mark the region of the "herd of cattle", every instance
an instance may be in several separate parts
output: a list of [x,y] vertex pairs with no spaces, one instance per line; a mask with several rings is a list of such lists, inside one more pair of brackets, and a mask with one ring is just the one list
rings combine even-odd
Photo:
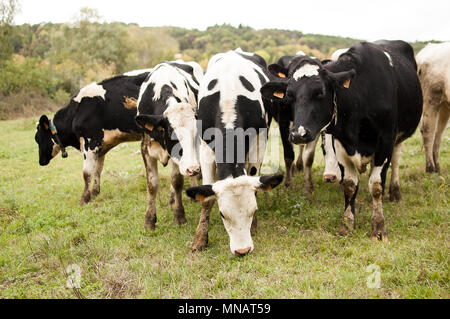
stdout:
[[[158,160],[164,165],[170,164],[171,174],[170,203],[173,207],[175,225],[186,223],[182,197],[185,176],[191,177],[191,187],[186,190],[188,196],[201,203],[201,214],[191,250],[201,250],[207,246],[210,211],[217,198],[220,214],[229,237],[231,253],[239,257],[254,250],[251,234],[256,230],[257,190],[268,191],[282,183],[283,175],[259,176],[272,119],[278,122],[286,167],[285,185],[289,186],[294,170],[304,170],[305,192],[313,192],[311,172],[317,140],[321,136],[326,168],[322,178],[327,182],[341,182],[345,200],[345,208],[339,233],[346,236],[355,226],[355,200],[358,190],[358,177],[370,162],[369,188],[373,206],[371,240],[388,241],[381,202],[388,168],[391,163],[390,200],[400,200],[399,163],[402,142],[413,134],[422,118],[421,129],[425,148],[427,172],[439,172],[439,148],[450,113],[450,43],[428,44],[417,56],[417,63],[411,46],[404,41],[362,42],[335,52],[330,60],[322,61],[299,52],[295,55],[281,57],[277,64],[267,65],[261,56],[238,49],[213,55],[204,74],[200,64],[180,60],[163,62],[150,69],[133,71],[84,87],[50,120],[45,114],[40,118],[35,138],[39,146],[39,164],[46,165],[60,152],[67,158],[66,147],[71,146],[84,153],[83,173],[85,185],[80,204],[87,203],[100,192],[100,178],[106,153],[122,142],[141,140],[141,152],[146,170],[148,205],[145,217],[145,228],[154,230],[156,222],[156,196],[159,187]],[[293,144],[300,144],[300,156],[295,164]],[[201,176],[203,185],[198,185]]]

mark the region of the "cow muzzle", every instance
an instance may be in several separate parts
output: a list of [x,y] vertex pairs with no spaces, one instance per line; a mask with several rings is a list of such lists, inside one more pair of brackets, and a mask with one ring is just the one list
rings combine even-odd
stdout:
[[333,174],[327,174],[323,176],[323,181],[326,182],[331,183],[335,183],[337,180],[337,176]]
[[289,140],[291,143],[298,144],[304,144],[308,143],[312,141],[312,138],[310,132],[302,127],[300,127],[300,128],[292,130],[289,136]]
[[238,257],[241,257],[246,255],[251,252],[251,247],[249,247],[242,249],[238,249],[234,251],[234,255]]
[[191,177],[196,176],[200,173],[201,169],[200,170],[200,166],[196,165],[198,166],[192,166],[187,168],[186,171],[186,175]]

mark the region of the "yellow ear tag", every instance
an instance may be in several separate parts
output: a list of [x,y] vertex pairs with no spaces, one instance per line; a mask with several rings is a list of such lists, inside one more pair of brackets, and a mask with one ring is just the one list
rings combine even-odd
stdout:
[[276,97],[281,99],[284,98],[284,93],[282,92],[275,92],[272,94]]
[[202,202],[204,201],[206,197],[200,194],[196,194],[195,199],[196,201],[200,201]]
[[286,75],[281,72],[278,72],[278,76],[281,78],[286,78]]
[[150,131],[153,131],[154,127],[153,125],[146,123],[145,126],[146,129]]
[[347,80],[343,83],[343,87],[347,89],[349,88],[351,82],[349,78],[348,80]]

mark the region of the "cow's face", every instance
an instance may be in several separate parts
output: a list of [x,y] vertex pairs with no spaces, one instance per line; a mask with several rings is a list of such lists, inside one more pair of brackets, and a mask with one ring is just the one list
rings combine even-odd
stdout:
[[197,131],[197,126],[194,107],[187,103],[175,103],[168,107],[163,115],[148,115],[140,114],[136,116],[136,121],[144,130],[145,134],[148,134],[161,145],[171,158],[178,166],[181,174],[187,176],[194,176],[200,173],[199,151],[200,141]]
[[292,106],[294,121],[289,137],[290,141],[296,144],[304,143],[308,143],[314,140],[320,132],[324,130],[331,122],[335,113],[335,105],[334,98],[335,90],[339,87],[348,88],[351,80],[355,74],[354,69],[346,72],[333,73],[323,68],[320,61],[306,57],[294,66],[294,68],[290,67],[289,72],[276,65],[272,65],[270,69],[272,73],[278,76],[282,75],[279,81],[266,83],[261,89],[261,93],[267,98],[274,100],[279,99]]
[[251,252],[254,248],[250,230],[252,225],[253,217],[257,209],[256,194],[257,189],[266,191],[270,190],[278,185],[282,182],[283,175],[275,175],[273,176],[258,177],[242,176],[235,178],[229,178],[217,182],[212,185],[206,185],[188,188],[186,192],[188,196],[194,199],[203,201],[207,200],[213,196],[217,198],[220,214],[230,240],[230,251],[236,256],[242,256]]
[[48,165],[52,158],[56,156],[60,152],[60,147],[53,141],[51,132],[50,128],[50,124],[49,120],[46,115],[42,115],[37,125],[37,130],[35,136],[35,140],[39,147],[39,164],[42,166]]

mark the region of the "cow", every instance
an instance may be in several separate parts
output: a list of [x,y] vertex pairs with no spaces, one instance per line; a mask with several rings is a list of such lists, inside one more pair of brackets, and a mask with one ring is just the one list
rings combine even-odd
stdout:
[[388,167],[392,160],[392,173],[390,189],[390,200],[400,200],[400,194],[398,170],[402,142],[413,134],[419,123],[422,110],[422,93],[420,83],[416,73],[416,65],[412,47],[404,41],[382,41],[377,43],[361,42],[352,46],[335,61],[324,65],[319,61],[306,57],[300,57],[291,63],[288,70],[272,67],[277,72],[285,72],[286,77],[266,84],[260,89],[264,96],[290,100],[294,108],[294,123],[290,135],[294,143],[307,143],[315,139],[318,134],[325,130],[333,135],[333,141],[337,159],[343,172],[342,187],[344,191],[345,207],[339,234],[346,235],[354,229],[355,201],[358,189],[358,173],[364,173],[367,164],[371,163],[369,186],[373,206],[371,240],[388,241],[382,206],[382,200]]
[[198,116],[202,140],[200,154],[200,159],[203,182],[203,186],[191,187],[186,190],[187,195],[198,201],[202,201],[201,215],[192,246],[192,252],[204,249],[207,244],[210,212],[217,198],[221,218],[228,234],[231,253],[237,256],[246,255],[254,249],[251,232],[256,230],[256,190],[268,191],[282,182],[283,175],[258,176],[262,162],[268,136],[268,116],[266,112],[267,103],[260,94],[260,87],[270,79],[264,59],[257,54],[245,52],[240,49],[235,50],[217,54],[210,59],[206,73],[200,85]]
[[417,54],[416,58],[418,65],[418,73],[422,87],[424,99],[424,103],[421,127],[421,131],[423,143],[425,149],[426,165],[426,172],[433,173],[433,172],[440,173],[440,163],[439,156],[443,133],[446,128],[450,114],[450,42],[436,44],[429,44]]
[[57,111],[53,119],[49,119],[45,114],[41,116],[37,125],[35,140],[39,147],[39,165],[46,166],[61,150],[63,158],[67,157],[66,147],[72,146],[82,152],[84,157],[83,174],[85,185],[80,204],[85,204],[100,193],[100,179],[104,163],[105,154],[120,143],[141,140],[141,132],[135,122],[136,108],[132,101],[138,97],[140,86],[149,73],[150,69],[134,71],[110,78],[98,83],[92,83],[82,88],[69,102],[65,107]]
[[[286,171],[285,185],[289,186],[291,182],[293,172],[296,170],[300,171],[304,170],[304,189],[306,193],[311,194],[314,189],[312,178],[312,166],[314,159],[316,145],[318,141],[319,136],[313,141],[309,143],[299,145],[299,155],[295,165],[292,165],[294,161],[294,151],[289,136],[290,127],[293,120],[292,106],[284,101],[277,99],[272,99],[272,104],[270,110],[271,115],[279,125],[280,134],[283,146]],[[322,148],[325,161],[325,169],[323,175],[323,181],[331,183],[340,181],[340,171],[333,152],[329,151],[330,143],[325,143],[326,140],[331,142],[331,135],[327,134],[322,134]],[[283,56],[278,60],[277,65],[284,69],[288,69],[291,62],[295,57],[305,56],[304,51],[299,51],[293,56]]]
[[173,205],[174,215],[174,225],[181,225],[186,223],[184,207],[182,201],[182,193],[184,182],[184,176],[195,176],[200,173],[199,152],[200,139],[197,132],[196,115],[199,84],[203,76],[203,71],[200,65],[195,62],[187,62],[178,60],[163,62],[154,67],[142,85],[137,103],[138,107],[136,122],[143,131],[143,139],[141,145],[141,151],[145,166],[148,198],[148,205],[146,210],[144,227],[149,230],[155,230],[157,220],[156,211],[156,197],[159,187],[159,179],[157,162],[159,161],[165,166],[169,163],[171,171],[171,194],[169,203]]

